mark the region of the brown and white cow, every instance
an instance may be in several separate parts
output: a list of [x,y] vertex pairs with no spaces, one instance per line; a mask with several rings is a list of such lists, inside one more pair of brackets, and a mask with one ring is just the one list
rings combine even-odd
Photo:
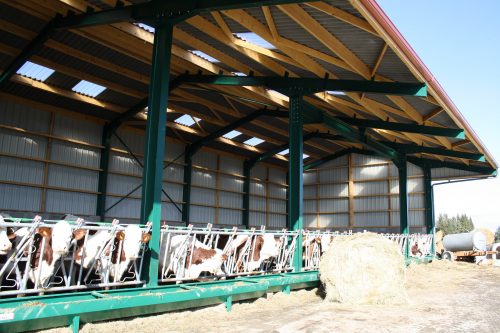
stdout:
[[51,227],[40,227],[36,230],[33,242],[33,247],[29,261],[30,266],[29,277],[32,282],[38,282],[38,286],[45,286],[47,281],[53,276],[56,264],[58,260],[67,255],[72,244],[72,242],[81,239],[85,236],[86,231],[82,229],[78,229],[73,231],[69,223],[65,221],[59,221]]
[[[249,239],[250,235],[241,235],[237,236],[232,245],[228,250],[227,253],[234,255],[237,259],[236,266],[238,271],[255,271],[259,269],[262,263],[277,257],[281,246],[281,238],[276,239],[273,234],[266,233],[266,234],[254,236],[255,237]],[[248,254],[248,259],[246,267],[244,261],[245,254]],[[247,244],[249,240],[251,244]]]
[[[223,263],[227,260],[227,255],[223,254],[223,251],[219,249],[213,249],[199,241],[195,237],[186,235],[177,235],[170,238],[169,242],[166,236],[162,239],[160,251],[160,274],[162,278],[167,277],[169,273],[174,273],[177,278],[198,279],[202,272],[207,272],[215,275],[219,275],[223,273],[221,267]],[[184,267],[184,274],[180,274]]]
[[149,242],[151,238],[151,234],[143,231],[138,225],[128,225],[124,230],[120,230],[116,232],[113,242],[113,245],[109,247],[105,254],[108,258],[111,253],[111,260],[101,260],[102,273],[109,272],[110,276],[118,281],[120,281],[129,267],[139,256],[142,245]]

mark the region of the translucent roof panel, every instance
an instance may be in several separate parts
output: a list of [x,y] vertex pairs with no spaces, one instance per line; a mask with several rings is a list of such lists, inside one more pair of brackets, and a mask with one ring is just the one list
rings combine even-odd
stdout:
[[252,32],[245,32],[243,33],[235,33],[234,35],[239,38],[249,43],[268,49],[276,49],[276,47],[272,44],[268,42],[264,39],[258,35]]
[[186,126],[190,127],[191,126],[196,122],[202,120],[199,118],[190,116],[186,114],[176,119],[175,120],[176,123]]
[[243,143],[252,146],[256,146],[260,144],[265,141],[265,140],[255,137],[252,138],[247,140]]
[[79,83],[72,88],[73,91],[80,94],[92,97],[96,97],[97,96],[105,90],[106,90],[106,87],[90,82],[85,80],[81,80]]
[[155,28],[145,24],[141,23],[136,23],[134,24],[141,28],[149,32],[153,33],[155,32]]
[[241,132],[234,130],[229,132],[222,136],[227,139],[232,139],[242,134]]
[[43,82],[55,72],[54,70],[44,66],[39,65],[35,63],[28,61],[26,61],[24,65],[17,71],[17,74],[36,80],[41,81]]

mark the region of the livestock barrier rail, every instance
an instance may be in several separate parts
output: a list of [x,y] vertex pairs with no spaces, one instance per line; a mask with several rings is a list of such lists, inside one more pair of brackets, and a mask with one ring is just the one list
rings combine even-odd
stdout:
[[[0,332],[17,332],[72,324],[78,328],[78,319],[88,322],[122,317],[124,308],[129,316],[225,302],[229,310],[233,301],[263,296],[266,292],[281,291],[314,286],[319,282],[317,273],[321,256],[337,238],[351,235],[352,231],[338,232],[318,230],[303,230],[297,231],[256,229],[218,229],[209,224],[206,228],[161,226],[158,280],[161,285],[157,287],[147,287],[146,255],[151,234],[151,225],[127,225],[115,220],[111,223],[87,222],[81,219],[72,221],[58,220],[44,220],[38,216],[33,219],[0,218]],[[433,235],[419,235],[381,234],[397,243],[403,255],[408,252],[415,257],[431,255]],[[298,246],[302,247],[302,269],[298,272],[294,271],[294,258]]]

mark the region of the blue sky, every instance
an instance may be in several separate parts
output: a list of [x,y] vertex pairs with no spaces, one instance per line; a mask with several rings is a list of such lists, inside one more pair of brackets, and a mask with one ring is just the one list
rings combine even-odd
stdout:
[[[424,0],[418,1],[378,0],[380,5],[440,83],[489,150],[497,162],[500,162],[500,20],[498,16],[500,12],[500,1],[496,0]],[[471,215],[476,226],[484,226],[495,230],[500,224],[500,179],[474,181],[463,183],[435,186],[435,204],[436,216],[440,213],[456,214],[461,213]]]

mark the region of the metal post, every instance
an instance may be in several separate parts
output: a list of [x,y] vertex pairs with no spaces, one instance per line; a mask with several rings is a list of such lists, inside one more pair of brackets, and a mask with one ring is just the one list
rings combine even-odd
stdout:
[[243,197],[243,219],[242,223],[244,227],[248,229],[250,226],[250,199],[251,169],[251,165],[250,165],[248,160],[245,160],[244,165],[244,172],[243,170],[244,175],[243,192],[244,192]]
[[141,222],[152,221],[152,237],[149,243],[149,250],[144,261],[143,276],[146,280],[147,286],[158,286],[158,263],[160,244],[161,195],[162,191],[163,162],[164,158],[166,127],[166,111],[168,102],[170,63],[173,32],[173,25],[168,22],[162,22],[155,27],[150,84],[147,126],[144,163],[141,211]]
[[423,167],[424,181],[424,189],[425,211],[425,216],[426,232],[433,235],[433,240],[431,249],[431,253],[435,253],[435,247],[434,236],[435,232],[434,209],[433,192],[432,181],[431,168],[427,167]]
[[182,221],[185,221],[186,227],[190,222],[190,216],[191,194],[192,172],[192,160],[193,152],[189,144],[185,149],[184,160],[185,166],[184,164],[183,183],[183,198]]
[[98,182],[98,192],[99,192],[97,200],[96,215],[100,217],[100,221],[104,221],[106,209],[106,201],[107,183],[109,168],[109,160],[111,144],[112,129],[111,131],[107,123],[103,128],[102,139],[102,144],[103,148],[101,149],[100,164],[99,169],[100,167]]
[[[290,230],[301,230],[303,227],[303,137],[302,132],[303,130],[302,95],[298,94],[294,94],[290,96],[289,107],[289,139],[290,145],[289,152],[288,199],[289,197],[288,212],[288,226]],[[294,259],[294,272],[301,271],[302,265],[302,234],[299,233],[295,250]]]
[[[406,155],[402,154],[397,161],[396,165],[398,169],[399,179],[399,194],[400,216],[400,234],[409,234],[408,217],[408,185],[407,168],[407,164]],[[409,244],[407,241],[407,245],[405,251],[405,257],[408,257],[409,249]]]

